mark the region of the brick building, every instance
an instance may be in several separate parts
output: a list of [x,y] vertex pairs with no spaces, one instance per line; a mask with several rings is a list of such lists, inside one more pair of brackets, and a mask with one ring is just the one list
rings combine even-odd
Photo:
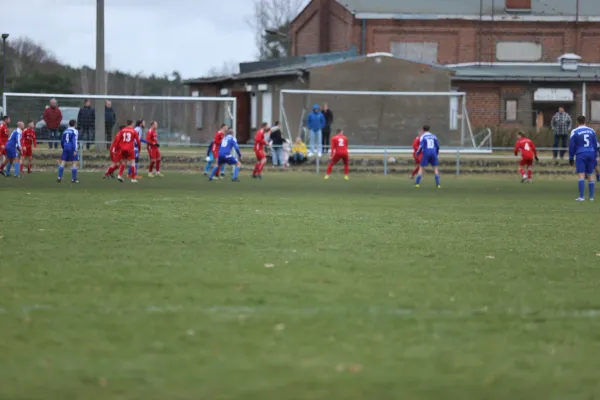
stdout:
[[[375,52],[389,52],[397,57],[451,66],[458,71],[452,83],[455,89],[468,92],[467,103],[472,124],[476,126],[492,126],[522,124],[531,125],[535,115],[541,112],[547,124],[549,114],[554,112],[559,104],[564,104],[573,115],[581,113],[590,115],[593,120],[600,121],[599,84],[597,69],[600,64],[600,0],[329,0],[312,0],[291,23],[292,54],[296,56],[319,52],[342,51],[354,46],[363,54]],[[579,71],[564,71],[558,58],[569,53],[581,56]]]

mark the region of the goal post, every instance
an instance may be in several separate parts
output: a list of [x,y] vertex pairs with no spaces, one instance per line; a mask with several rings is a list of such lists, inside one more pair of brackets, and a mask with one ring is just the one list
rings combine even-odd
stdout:
[[[105,123],[105,132],[80,132],[81,141],[98,146],[105,143],[116,134],[118,127],[125,124],[127,120],[146,120],[146,131],[151,120],[156,120],[159,125],[158,131],[159,139],[167,145],[198,143],[207,141],[203,138],[211,137],[222,122],[236,128],[236,109],[237,101],[235,97],[171,96],[148,96],[72,94],[22,93],[7,92],[3,94],[2,103],[5,114],[10,115],[14,125],[18,121],[34,120],[36,133],[41,141],[55,141],[61,139],[47,136],[48,131],[43,120],[42,115],[52,99],[56,100],[63,117],[59,130],[64,130],[69,119],[76,119],[85,99],[92,100],[92,108],[96,100],[111,102],[111,108],[115,114],[114,124],[110,122]],[[105,113],[105,106],[100,112]],[[83,121],[78,121],[79,126]]]
[[309,142],[309,137],[306,127],[306,120],[308,113],[312,112],[313,105],[318,105],[322,108],[327,103],[333,114],[333,123],[331,127],[331,136],[339,128],[343,129],[353,147],[362,146],[366,148],[370,146],[402,147],[411,146],[412,142],[422,125],[429,125],[432,132],[437,135],[442,145],[467,149],[475,149],[480,147],[476,137],[472,131],[467,112],[466,93],[454,91],[444,92],[375,91],[329,90],[306,90],[282,89],[280,93],[280,119],[288,137],[292,139],[299,136]]

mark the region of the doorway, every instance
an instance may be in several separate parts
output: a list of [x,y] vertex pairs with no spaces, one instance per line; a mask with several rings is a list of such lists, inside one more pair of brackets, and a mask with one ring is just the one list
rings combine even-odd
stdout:
[[232,96],[236,98],[237,107],[235,111],[236,113],[236,125],[235,129],[236,135],[238,142],[243,144],[247,143],[250,137],[250,93],[245,91],[241,92],[233,92]]
[[559,107],[564,107],[566,113],[572,116],[572,113],[574,106],[572,103],[567,103],[567,104],[555,102],[538,102],[533,104],[533,125],[536,126],[536,121],[539,116],[540,123],[543,120],[543,128],[551,128],[551,122],[554,116],[558,111]]

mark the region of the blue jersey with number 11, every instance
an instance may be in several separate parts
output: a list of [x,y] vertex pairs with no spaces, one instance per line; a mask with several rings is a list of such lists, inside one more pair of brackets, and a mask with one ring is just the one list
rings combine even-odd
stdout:
[[586,126],[580,126],[572,131],[570,139],[569,148],[569,157],[571,160],[574,159],[575,155],[586,153],[590,153],[595,155],[598,150],[598,145],[595,131],[593,129]]

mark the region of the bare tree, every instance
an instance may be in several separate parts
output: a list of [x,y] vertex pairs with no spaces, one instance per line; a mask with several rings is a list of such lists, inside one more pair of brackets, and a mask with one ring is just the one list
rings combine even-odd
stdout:
[[[289,55],[291,40],[290,24],[308,0],[253,0],[253,13],[247,22],[254,32],[259,59],[262,60],[281,58]],[[267,33],[269,31],[273,33]]]
[[211,67],[208,72],[208,76],[228,76],[236,74],[239,72],[239,65],[236,61],[232,60],[228,60],[223,62],[221,66],[217,67]]
[[41,46],[28,37],[20,37],[11,41],[9,46],[14,54],[11,58],[14,74],[14,75],[18,77],[29,72],[34,69],[37,69],[40,64],[57,64],[56,58]]

